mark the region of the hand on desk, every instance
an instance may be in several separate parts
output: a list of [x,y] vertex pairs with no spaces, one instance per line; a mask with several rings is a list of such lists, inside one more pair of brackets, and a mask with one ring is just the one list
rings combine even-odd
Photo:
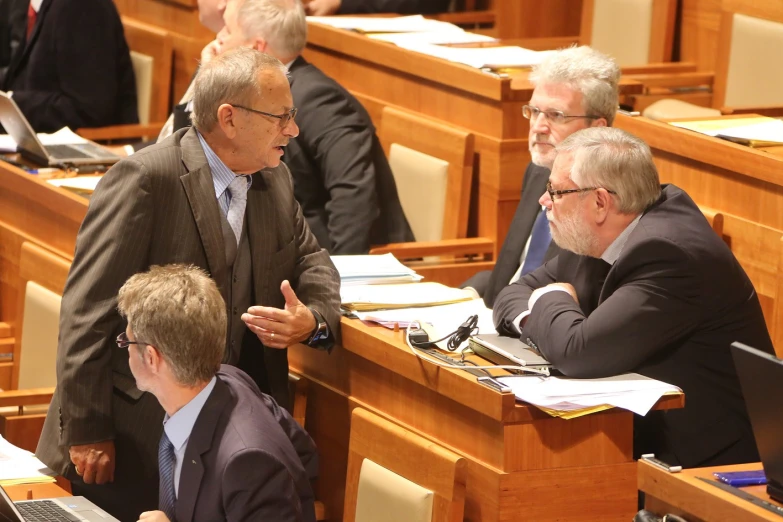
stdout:
[[81,477],[85,484],[102,484],[114,481],[115,457],[115,449],[114,442],[110,440],[98,443],[71,446],[69,450],[69,455],[76,468],[76,473]]
[[316,326],[316,320],[312,313],[298,298],[286,279],[281,285],[281,291],[285,299],[285,306],[283,310],[271,307],[255,306],[249,308],[247,313],[243,314],[241,318],[252,332],[254,332],[265,346],[282,349],[305,340],[310,337]]
[[307,15],[320,16],[335,14],[341,5],[341,0],[310,0],[310,2],[303,4]]
[[170,522],[168,518],[164,512],[156,510],[157,511],[147,511],[140,514],[138,522]]

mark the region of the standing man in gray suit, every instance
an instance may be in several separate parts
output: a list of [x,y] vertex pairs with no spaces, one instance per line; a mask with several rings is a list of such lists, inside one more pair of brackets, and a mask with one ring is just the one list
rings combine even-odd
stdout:
[[523,107],[523,115],[530,120],[529,147],[532,160],[525,171],[520,200],[493,271],[480,271],[461,286],[473,288],[484,300],[486,306],[492,308],[499,292],[504,288],[557,254],[559,249],[551,240],[545,214],[538,200],[544,192],[555,157],[555,147],[574,132],[590,127],[611,126],[615,117],[618,105],[618,83],[621,70],[611,58],[587,46],[562,49],[534,67],[529,80],[536,86],[529,104]]
[[116,164],[99,183],[78,236],[75,257],[63,296],[57,366],[58,385],[36,454],[55,471],[71,479],[75,494],[83,494],[122,520],[134,520],[140,511],[154,509],[157,503],[157,448],[163,411],[154,397],[137,390],[125,356],[113,342],[126,326],[116,310],[117,291],[130,276],[157,264],[186,263],[205,269],[216,282],[225,301],[228,319],[224,362],[244,369],[282,405],[287,405],[287,346],[302,342],[321,349],[329,349],[337,337],[339,325],[339,277],[330,260],[311,233],[294,198],[291,175],[280,159],[287,141],[299,132],[284,66],[273,57],[245,48],[221,56],[203,67],[195,80],[194,127],[176,132],[170,138]]

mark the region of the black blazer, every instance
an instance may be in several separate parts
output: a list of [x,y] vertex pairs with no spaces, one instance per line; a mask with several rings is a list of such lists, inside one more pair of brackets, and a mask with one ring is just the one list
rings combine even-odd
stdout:
[[448,11],[450,0],[343,0],[337,14],[378,13],[421,14],[441,13]]
[[668,462],[690,467],[755,461],[759,459],[730,351],[729,344],[737,340],[772,354],[773,350],[755,288],[725,243],[715,234],[692,199],[677,186],[665,185],[659,201],[645,212],[613,265],[566,251],[500,292],[493,313],[499,332],[518,337],[512,323],[526,308],[531,291],[553,282],[570,282],[576,289],[579,305],[564,291],[543,294],[525,323],[521,338],[532,344],[567,376],[590,378],[635,372],[676,385],[685,392],[685,408],[638,417],[635,452],[654,452]]
[[52,132],[66,125],[72,129],[138,122],[135,80],[129,52],[118,13],[112,0],[43,0],[31,38],[13,59],[4,79],[3,90],[13,90],[13,98],[35,130],[39,132]]
[[218,373],[216,382],[193,427],[184,456],[176,505],[176,521],[181,522],[210,522],[247,520],[293,522],[315,522],[314,498],[310,482],[317,472],[318,460],[314,443],[304,430],[268,395],[262,394],[250,378],[240,370],[224,365]]
[[30,2],[23,0],[0,0],[0,85],[2,85],[6,70],[10,63],[12,58],[24,44],[26,36],[26,30],[27,10]]
[[333,254],[363,254],[368,252],[371,245],[415,240],[401,207],[394,178],[369,116],[361,104],[346,89],[300,57],[289,68],[293,101],[299,109],[297,120],[300,130],[299,136],[290,141],[283,158],[294,178],[295,194],[310,228],[321,246]]
[[[511,279],[518,269],[521,254],[532,232],[533,226],[541,208],[538,201],[546,189],[546,185],[550,174],[550,169],[539,166],[531,162],[525,172],[520,199],[509,229],[496,263],[492,271],[481,271],[462,284],[462,288],[469,286],[475,289],[482,296],[487,307],[492,308],[499,292],[508,285]],[[557,255],[559,249],[555,243],[551,242],[544,258],[545,262]]]

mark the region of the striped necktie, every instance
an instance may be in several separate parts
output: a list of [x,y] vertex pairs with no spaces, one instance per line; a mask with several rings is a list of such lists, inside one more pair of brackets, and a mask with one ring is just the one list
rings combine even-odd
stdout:
[[238,245],[241,235],[245,211],[247,199],[247,186],[248,180],[246,176],[236,176],[227,187],[231,197],[227,214],[227,220],[233,231],[237,240]]
[[174,448],[164,431],[160,439],[159,448],[158,460],[160,478],[159,489],[159,509],[164,512],[171,522],[176,522],[175,511],[176,497],[174,483],[174,475],[176,462],[176,458]]

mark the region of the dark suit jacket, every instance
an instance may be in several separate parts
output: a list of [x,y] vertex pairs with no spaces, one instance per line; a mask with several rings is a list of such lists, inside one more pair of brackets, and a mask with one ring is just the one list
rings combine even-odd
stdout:
[[342,0],[337,14],[378,13],[421,14],[442,13],[448,11],[450,0]]
[[[137,389],[128,365],[127,351],[117,349],[113,339],[126,327],[116,310],[118,290],[129,277],[154,265],[182,263],[195,265],[209,271],[225,299],[230,285],[219,212],[210,169],[194,129],[182,129],[163,142],[147,148],[116,164],[99,183],[77,237],[76,252],[63,295],[57,363],[58,383],[37,452],[50,468],[71,478],[73,468],[68,459],[68,446],[119,438],[141,453],[136,459],[142,467],[149,456],[157,470],[157,438],[152,435],[163,410]],[[258,304],[283,308],[284,300],[279,288],[282,281],[288,278],[301,301],[319,312],[326,320],[332,333],[339,335],[339,277],[326,252],[317,245],[294,198],[291,177],[285,165],[255,173],[247,201],[245,224],[251,252],[254,296]],[[246,335],[241,350],[263,350],[271,393],[283,404],[288,404],[287,350],[264,349],[255,335]],[[229,365],[239,360],[239,350],[228,352]],[[117,476],[123,473],[118,455]]]
[[285,151],[284,159],[294,178],[295,194],[310,227],[320,244],[332,254],[366,254],[371,245],[414,240],[413,234],[402,210],[393,176],[369,115],[359,102],[341,86],[300,57],[290,67],[291,90],[294,102],[299,109],[297,120],[300,130],[299,136],[291,141]]
[[27,11],[29,2],[22,0],[0,0],[0,85],[2,85],[6,70],[10,63],[12,57],[24,45],[26,34],[26,29]]
[[13,98],[36,131],[49,133],[67,125],[72,129],[138,122],[135,80],[128,47],[124,38],[123,28],[117,11],[112,0],[43,0],[31,38],[14,57],[3,82],[3,90],[13,90]]
[[261,393],[246,373],[229,366],[223,366],[214,387],[196,420],[185,450],[176,505],[176,522],[263,521],[315,522],[314,497],[304,463],[317,470],[317,456],[314,443],[303,429],[269,396]]
[[571,282],[579,297],[579,305],[565,292],[552,292],[542,296],[527,319],[521,337],[538,347],[542,354],[567,376],[588,378],[635,372],[679,386],[686,393],[685,409],[650,413],[638,422],[637,452],[654,452],[669,463],[678,462],[687,467],[759,460],[729,347],[736,340],[770,353],[774,352],[754,287],[724,242],[712,230],[691,198],[677,186],[667,185],[657,203],[645,212],[626,242],[619,259],[611,266],[599,259],[585,257],[566,251],[500,292],[493,312],[499,332],[517,336],[511,322],[526,309],[531,292],[552,282]]
[[[550,172],[549,168],[538,166],[531,162],[525,172],[520,200],[506,237],[493,270],[479,272],[461,285],[463,288],[467,286],[474,288],[484,300],[487,307],[492,308],[499,292],[507,286],[518,269],[522,252],[531,234],[534,223],[541,208],[538,201],[545,191]],[[551,242],[543,261],[547,261],[557,255],[560,250],[555,243]]]

